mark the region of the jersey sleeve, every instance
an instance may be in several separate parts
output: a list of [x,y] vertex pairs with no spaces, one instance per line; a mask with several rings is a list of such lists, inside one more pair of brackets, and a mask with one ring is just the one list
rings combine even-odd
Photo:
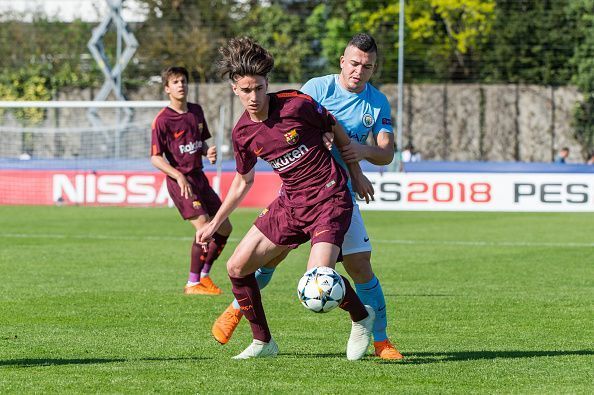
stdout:
[[236,171],[240,174],[244,175],[253,169],[257,161],[257,156],[244,145],[236,135],[234,131],[232,138],[232,142],[236,164]]
[[161,156],[166,150],[166,143],[164,139],[166,132],[163,122],[160,121],[159,115],[157,115],[152,124],[151,131],[151,156]]
[[321,131],[323,133],[332,131],[333,127],[336,123],[336,120],[332,114],[323,106],[312,98],[309,100],[304,100],[302,105],[300,111],[302,118],[310,121],[314,127],[319,128]]
[[391,109],[388,101],[384,95],[382,102],[378,118],[373,127],[373,135],[376,137],[380,132],[393,133],[393,128],[391,118]]
[[203,121],[203,127],[201,131],[201,141],[205,141],[211,138],[212,136],[209,129],[203,109],[199,104],[198,106],[199,112]]
[[308,95],[314,99],[316,101],[321,101],[322,97],[323,97],[321,84],[319,84],[317,79],[313,78],[308,81],[302,86],[301,91],[302,92]]
[[204,119],[204,124],[201,137],[202,141],[205,141],[211,138],[212,136],[209,130],[207,122],[205,118]]

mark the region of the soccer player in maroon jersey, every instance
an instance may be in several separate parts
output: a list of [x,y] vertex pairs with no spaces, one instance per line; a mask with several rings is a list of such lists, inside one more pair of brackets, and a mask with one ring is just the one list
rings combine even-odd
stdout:
[[[227,268],[233,291],[243,314],[249,320],[253,335],[253,342],[234,359],[275,356],[279,352],[267,323],[258,286],[254,273],[261,265],[276,259],[282,259],[290,249],[311,240],[311,249],[307,267],[322,266],[334,267],[346,232],[349,228],[353,205],[347,186],[347,174],[333,159],[323,140],[323,133],[334,133],[334,139],[338,146],[349,145],[351,141],[330,113],[308,96],[296,91],[286,91],[267,94],[267,75],[272,69],[274,61],[270,53],[249,38],[235,38],[225,47],[221,48],[222,60],[220,64],[221,74],[230,77],[233,91],[239,98],[245,110],[233,130],[232,136],[237,172],[222,206],[209,224],[197,231],[197,241],[205,243],[211,241],[211,236],[239,204],[254,182],[255,166],[258,157],[268,162],[283,181],[282,193],[259,216],[227,262]],[[363,305],[345,277],[346,295],[340,307],[349,312],[352,322],[352,329],[347,345],[347,359],[352,360],[363,358],[369,346],[375,313],[371,307]],[[373,186],[363,175],[358,163],[347,164],[354,190],[367,199],[372,198]]]
[[[216,147],[209,147],[205,141],[211,137],[201,105],[187,102],[188,86],[188,71],[182,67],[169,67],[162,72],[163,87],[170,100],[170,104],[159,112],[152,124],[152,142],[151,163],[167,175],[166,181],[169,194],[183,219],[189,221],[197,231],[204,227],[221,206],[221,200],[211,187],[203,171],[202,156],[205,155],[212,164],[217,160]],[[231,223],[225,218],[207,246],[199,245],[194,237],[191,248],[191,260],[189,277],[184,290],[185,294],[221,295],[221,289],[215,285],[209,275],[212,266],[224,247],[232,229]]]

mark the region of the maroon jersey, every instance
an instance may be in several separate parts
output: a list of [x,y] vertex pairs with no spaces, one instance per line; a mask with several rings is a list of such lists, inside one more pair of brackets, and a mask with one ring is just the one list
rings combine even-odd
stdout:
[[314,205],[345,189],[347,180],[346,172],[333,160],[322,139],[323,132],[331,131],[336,120],[328,111],[309,96],[297,91],[284,91],[269,94],[270,101],[269,105],[268,118],[262,122],[253,122],[246,110],[234,128],[232,136],[237,172],[246,175],[255,165],[258,157],[268,162],[280,177],[283,183],[284,198],[287,205],[295,207],[301,207]]
[[185,113],[179,113],[168,106],[161,110],[154,120],[152,126],[152,146],[151,155],[160,155],[164,154],[169,163],[183,174],[187,174],[193,171],[202,169],[202,152],[203,142],[211,137],[201,106],[193,103],[187,103],[188,111]]

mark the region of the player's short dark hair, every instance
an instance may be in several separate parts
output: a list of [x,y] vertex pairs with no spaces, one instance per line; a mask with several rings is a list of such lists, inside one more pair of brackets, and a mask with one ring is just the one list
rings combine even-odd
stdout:
[[353,46],[357,48],[366,53],[371,53],[373,52],[378,53],[378,48],[374,39],[372,36],[366,33],[359,33],[352,37],[347,46]]
[[161,76],[163,87],[167,87],[169,79],[174,76],[178,76],[182,75],[185,76],[187,83],[189,80],[189,74],[187,69],[183,67],[178,66],[174,66],[172,67],[168,67],[164,69],[161,73]]
[[230,80],[234,82],[238,79],[245,76],[261,76],[266,77],[272,69],[274,65],[274,59],[270,53],[256,42],[250,38],[246,37],[238,37],[230,39],[226,46],[221,47],[219,51],[222,57],[218,64],[219,70],[223,78],[227,75]]

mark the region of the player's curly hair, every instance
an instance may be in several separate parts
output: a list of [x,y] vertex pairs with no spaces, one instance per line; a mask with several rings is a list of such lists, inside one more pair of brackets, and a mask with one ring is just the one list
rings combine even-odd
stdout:
[[270,53],[256,42],[250,38],[246,37],[237,37],[231,39],[226,46],[221,47],[219,51],[222,57],[218,63],[218,67],[222,78],[226,76],[233,82],[242,77],[247,76],[261,76],[266,77],[272,69],[274,65],[274,59]]

